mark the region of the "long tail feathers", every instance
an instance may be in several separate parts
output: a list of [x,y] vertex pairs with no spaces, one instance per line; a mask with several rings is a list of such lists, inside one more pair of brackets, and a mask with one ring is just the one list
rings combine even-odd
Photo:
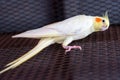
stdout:
[[9,63],[5,66],[6,68],[0,71],[0,75],[1,74],[11,69],[13,69],[17,67],[23,63],[37,54],[46,47],[54,43],[54,39],[52,38],[43,38],[45,39],[41,39],[35,47],[31,50],[19,58]]

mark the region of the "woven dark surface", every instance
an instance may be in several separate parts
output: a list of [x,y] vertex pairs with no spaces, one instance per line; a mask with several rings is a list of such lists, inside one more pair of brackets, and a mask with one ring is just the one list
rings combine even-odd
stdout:
[[[50,46],[45,49],[39,54],[20,66],[3,74],[0,75],[0,80],[120,80],[120,27],[118,26],[110,26],[110,27],[107,31],[103,32],[94,33],[86,38],[82,40],[75,41],[70,45],[81,45],[83,49],[82,51],[76,50],[72,50],[69,54],[65,55],[64,53],[64,49],[59,44],[55,44]],[[8,63],[12,61],[22,55],[26,52],[30,50],[32,48],[37,44],[38,40],[32,39],[11,39],[11,35],[13,34],[7,35],[9,34],[1,34],[0,37],[0,69],[3,69],[3,66]]]
[[66,19],[67,18],[80,14],[84,14],[97,16],[101,16],[106,12],[104,11],[109,11],[109,15],[111,23],[112,24],[119,24],[120,22],[120,4],[120,0],[113,1],[113,0],[78,0],[35,0],[37,1],[31,0],[0,0],[0,33],[5,32],[19,32],[24,31],[30,29],[41,27],[50,23],[55,22]]

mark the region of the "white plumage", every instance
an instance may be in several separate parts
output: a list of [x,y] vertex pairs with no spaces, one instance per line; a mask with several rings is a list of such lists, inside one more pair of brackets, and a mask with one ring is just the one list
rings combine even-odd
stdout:
[[78,15],[67,19],[59,22],[47,25],[41,28],[30,30],[14,36],[11,37],[16,38],[21,38],[19,37],[29,38],[34,38],[41,39],[38,43],[33,49],[26,53],[24,55],[17,59],[9,63],[5,66],[6,68],[1,71],[0,70],[0,74],[5,72],[16,67],[20,65],[37,54],[46,47],[52,44],[57,43],[61,43],[64,49],[66,49],[66,52],[70,51],[72,49],[76,48],[81,49],[81,47],[79,46],[68,46],[72,41],[84,38],[93,32],[100,31],[102,31],[108,29],[109,25],[109,20],[106,12],[105,16],[101,17],[94,16]]
[[[90,30],[94,29],[92,28],[93,22],[94,17],[90,16],[82,15],[77,15],[77,16],[69,18],[69,19],[64,20],[60,22],[55,23],[48,25],[44,26],[44,27],[32,30],[27,31],[17,35],[13,36],[15,38],[19,37],[34,38],[48,37],[52,37],[65,36],[73,36],[80,35],[81,35],[81,32],[84,36],[87,35],[88,35],[90,31],[91,34],[91,31]],[[79,37],[80,40],[83,36],[80,37],[80,36]],[[87,29],[88,31],[88,33],[86,33]],[[85,32],[85,35],[83,33]]]

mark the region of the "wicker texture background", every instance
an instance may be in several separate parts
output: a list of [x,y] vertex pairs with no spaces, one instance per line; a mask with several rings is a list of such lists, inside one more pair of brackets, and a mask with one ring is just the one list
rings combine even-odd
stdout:
[[[120,26],[116,25],[111,25],[109,29],[107,31],[103,32],[94,33],[86,38],[85,39],[76,41],[70,44],[71,45],[81,45],[83,49],[82,51],[76,50],[71,51],[71,52],[66,55],[64,53],[64,49],[59,44],[55,44],[50,46],[45,49],[39,54],[20,66],[1,75],[0,76],[0,80],[120,80],[120,30]],[[47,24],[65,19],[79,14],[96,15],[101,15],[107,10],[109,11],[109,15],[111,23],[112,24],[119,24],[120,20],[120,8],[120,0],[115,0],[117,1],[111,0],[0,0],[0,70],[2,70],[4,65],[10,62],[19,57],[31,49],[37,44],[38,40],[32,39],[12,39],[11,36],[15,33],[21,32],[27,30],[41,27]],[[12,32],[9,35],[8,32]]]
[[54,22],[61,20],[63,20],[72,16],[80,14],[94,15],[98,15],[101,16],[105,11],[109,11],[109,13],[111,24],[119,24],[120,20],[120,8],[120,0],[115,1],[111,0],[76,0],[0,0],[0,32],[19,32],[24,31],[29,29],[38,28],[48,24]]
[[[100,32],[94,33],[89,36],[86,38],[85,39],[76,41],[69,45],[81,45],[83,49],[82,51],[77,50],[73,50],[66,55],[64,54],[64,50],[61,45],[57,44],[52,45],[43,50],[42,52],[31,59],[20,66],[1,75],[0,76],[0,80],[120,80],[120,33],[120,26],[111,26],[108,30],[104,32]],[[1,34],[0,37],[0,70],[3,69],[3,66],[8,63],[19,57],[32,48],[37,44],[38,40],[32,39],[11,39],[11,35],[5,34]]]

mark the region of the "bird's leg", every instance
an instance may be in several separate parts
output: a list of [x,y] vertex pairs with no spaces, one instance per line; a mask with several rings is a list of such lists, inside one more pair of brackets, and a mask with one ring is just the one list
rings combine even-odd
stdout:
[[75,45],[73,46],[63,46],[64,50],[65,48],[65,53],[69,52],[73,49],[78,49],[82,50],[81,46],[77,46]]
[[73,41],[73,37],[69,36],[70,37],[67,37],[64,41],[62,45],[65,50],[65,54],[70,51],[72,50],[70,49],[80,49],[81,50],[82,49],[81,46],[75,46],[77,45],[71,46],[67,46]]

